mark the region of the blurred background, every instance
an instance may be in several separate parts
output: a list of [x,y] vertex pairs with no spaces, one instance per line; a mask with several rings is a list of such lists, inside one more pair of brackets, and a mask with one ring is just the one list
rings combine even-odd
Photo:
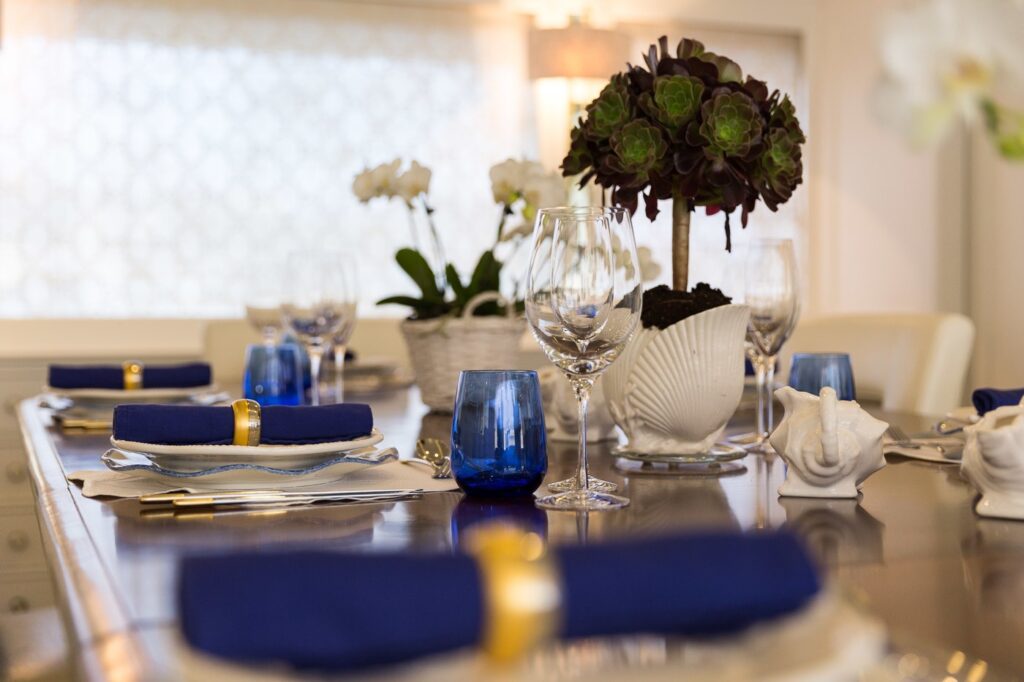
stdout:
[[[694,37],[743,64],[745,71],[792,95],[808,138],[804,184],[776,215],[759,206],[746,230],[733,230],[737,250],[752,236],[787,236],[796,239],[801,267],[803,317],[850,312],[962,312],[974,319],[978,331],[972,384],[1024,382],[1024,361],[1016,351],[1024,320],[1016,304],[1018,257],[1024,250],[1024,232],[1013,189],[1024,186],[1024,166],[1003,161],[979,133],[957,128],[932,147],[917,150],[881,122],[873,102],[881,68],[880,28],[899,3],[883,0],[717,0],[491,0],[372,2],[333,0],[2,0],[0,63],[0,357],[24,362],[31,358],[116,356],[128,349],[161,357],[201,355],[203,320],[239,317],[254,272],[267,287],[284,276],[273,256],[302,247],[355,249],[361,256],[360,317],[355,348],[386,328],[363,321],[402,315],[405,309],[373,305],[384,295],[411,290],[392,254],[408,240],[407,213],[398,201],[361,205],[350,190],[353,176],[364,168],[400,156],[432,168],[431,198],[450,259],[464,272],[491,243],[499,209],[490,196],[488,168],[507,157],[537,159],[553,171],[567,148],[570,118],[627,59],[635,63],[659,35]],[[698,216],[694,230],[691,281],[708,280],[728,288],[735,259],[725,252],[720,216]],[[653,222],[638,214],[636,232],[669,277],[670,211]],[[580,30],[606,30],[586,64],[611,64],[597,74],[558,56]],[[117,328],[96,321],[125,318]]]

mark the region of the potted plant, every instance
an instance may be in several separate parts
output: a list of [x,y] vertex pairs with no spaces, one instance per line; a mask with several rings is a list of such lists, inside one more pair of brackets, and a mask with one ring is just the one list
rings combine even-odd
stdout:
[[629,450],[640,457],[698,460],[716,459],[710,449],[741,398],[743,377],[743,344],[749,312],[706,284],[688,292],[690,214],[700,206],[709,214],[724,213],[725,249],[731,250],[730,216],[739,208],[743,227],[760,201],[773,211],[789,199],[802,180],[802,144],[806,141],[789,98],[742,72],[734,61],[706,50],[698,40],[682,39],[672,54],[665,36],[645,54],[645,63],[613,76],[571,134],[571,147],[562,164],[564,176],[579,176],[581,187],[592,181],[611,193],[612,202],[636,212],[642,195],[647,216],[654,220],[661,200],[673,200],[672,289],[661,286],[644,293],[643,327],[605,376],[605,391],[613,417],[630,439]]
[[[401,326],[423,401],[434,411],[450,411],[453,407],[459,371],[470,369],[509,369],[518,365],[519,341],[526,328],[517,282],[507,276],[503,284],[503,265],[518,254],[530,235],[529,225],[538,206],[564,203],[566,186],[558,174],[545,173],[538,163],[510,160],[491,168],[492,188],[500,213],[494,246],[482,254],[468,279],[463,278],[452,263],[447,263],[438,271],[417,247],[403,248],[396,253],[396,262],[419,289],[419,296],[399,295],[379,300],[378,305],[404,305],[411,313]],[[414,162],[406,173],[399,174],[400,161],[362,172],[354,181],[354,190],[363,202],[378,197],[402,199],[411,213],[421,211],[430,222],[436,253],[443,253],[439,236],[432,223],[433,211],[427,198],[430,171]],[[405,180],[407,174],[415,169],[419,177]],[[505,297],[501,292],[503,287],[512,293]]]

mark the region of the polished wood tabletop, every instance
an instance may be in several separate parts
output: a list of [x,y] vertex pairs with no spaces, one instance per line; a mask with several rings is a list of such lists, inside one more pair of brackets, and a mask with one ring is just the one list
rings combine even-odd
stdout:
[[[487,516],[509,515],[541,529],[552,544],[600,541],[609,538],[695,529],[752,530],[787,526],[802,535],[846,596],[883,620],[895,642],[974,662],[973,670],[1004,671],[1011,679],[1024,678],[1024,523],[981,519],[971,511],[975,495],[955,466],[889,458],[889,465],[865,482],[860,500],[780,499],[775,492],[785,473],[782,460],[751,455],[722,475],[667,474],[621,470],[608,442],[591,445],[592,473],[617,483],[632,505],[621,511],[585,514],[537,511],[530,503],[497,506],[450,492],[395,503],[301,508],[284,512],[194,516],[149,516],[135,500],[91,500],[65,480],[65,472],[103,468],[99,457],[108,447],[109,433],[64,434],[51,424],[48,411],[29,399],[19,407],[44,533],[81,676],[96,679],[152,679],[170,656],[165,640],[150,634],[174,630],[175,569],[181,555],[244,548],[276,549],[306,547],[363,551],[396,550],[450,550],[470,525]],[[367,397],[386,442],[408,455],[419,437],[448,437],[451,415],[428,414],[414,389]],[[576,443],[550,442],[548,481],[568,477],[575,466]],[[878,412],[878,416],[912,431],[928,426],[924,419]],[[751,415],[740,412],[729,428],[734,432],[747,428]]]

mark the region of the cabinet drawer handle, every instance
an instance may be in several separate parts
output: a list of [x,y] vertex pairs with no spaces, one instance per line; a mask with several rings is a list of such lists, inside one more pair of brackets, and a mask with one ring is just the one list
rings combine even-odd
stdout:
[[10,549],[16,552],[20,552],[25,550],[29,547],[30,541],[28,536],[25,532],[18,530],[9,533],[7,539],[7,544]]
[[29,601],[24,596],[13,596],[8,602],[8,608],[11,613],[19,613],[28,611],[30,607]]

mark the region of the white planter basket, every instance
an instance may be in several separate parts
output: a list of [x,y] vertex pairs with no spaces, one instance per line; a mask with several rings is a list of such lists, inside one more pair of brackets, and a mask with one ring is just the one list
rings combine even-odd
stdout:
[[750,308],[742,305],[725,305],[689,317],[665,329],[641,329],[603,377],[605,394],[611,415],[630,441],[623,449],[637,459],[677,458],[681,461],[713,461],[719,458],[711,451],[740,402],[744,382],[744,344]]
[[526,329],[526,320],[520,316],[498,317],[473,317],[472,313],[478,306],[491,301],[505,302],[498,292],[485,292],[471,299],[460,318],[447,318],[418,321],[403,321],[401,327],[423,402],[433,410],[449,412],[453,410],[459,374],[462,370],[497,369],[514,369],[518,367],[519,355],[519,341]]

